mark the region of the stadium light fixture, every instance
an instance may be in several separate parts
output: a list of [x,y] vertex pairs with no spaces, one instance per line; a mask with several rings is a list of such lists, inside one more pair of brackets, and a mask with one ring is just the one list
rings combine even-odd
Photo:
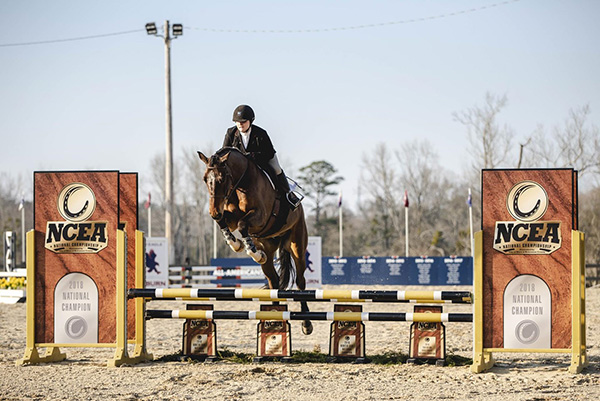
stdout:
[[154,22],[150,22],[152,23],[147,23],[145,26],[147,34],[150,35],[155,35],[157,34],[157,30],[156,26]]

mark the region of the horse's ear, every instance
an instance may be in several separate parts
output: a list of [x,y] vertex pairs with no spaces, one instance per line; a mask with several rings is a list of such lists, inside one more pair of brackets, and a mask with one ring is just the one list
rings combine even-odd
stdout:
[[200,158],[204,163],[208,165],[209,161],[209,160],[202,152],[198,151],[197,152]]

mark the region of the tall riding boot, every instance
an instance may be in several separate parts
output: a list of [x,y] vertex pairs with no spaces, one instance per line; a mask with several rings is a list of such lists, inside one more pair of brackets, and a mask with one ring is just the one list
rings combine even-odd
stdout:
[[298,198],[294,192],[290,190],[289,184],[286,177],[282,171],[277,177],[277,187],[279,191],[285,195],[287,200],[290,205],[292,210],[296,209],[300,203],[301,200]]

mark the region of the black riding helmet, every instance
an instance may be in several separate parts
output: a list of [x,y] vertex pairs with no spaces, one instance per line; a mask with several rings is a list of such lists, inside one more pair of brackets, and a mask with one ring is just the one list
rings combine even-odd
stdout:
[[255,115],[253,110],[250,106],[246,105],[240,105],[234,110],[233,115],[233,121],[236,122],[241,122],[249,120],[251,122],[253,122],[255,118]]

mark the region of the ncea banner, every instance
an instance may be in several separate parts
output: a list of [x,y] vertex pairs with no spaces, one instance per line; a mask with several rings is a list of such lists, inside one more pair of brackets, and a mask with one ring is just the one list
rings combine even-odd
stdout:
[[473,257],[392,257],[322,257],[322,284],[365,285],[472,285],[473,273]]

